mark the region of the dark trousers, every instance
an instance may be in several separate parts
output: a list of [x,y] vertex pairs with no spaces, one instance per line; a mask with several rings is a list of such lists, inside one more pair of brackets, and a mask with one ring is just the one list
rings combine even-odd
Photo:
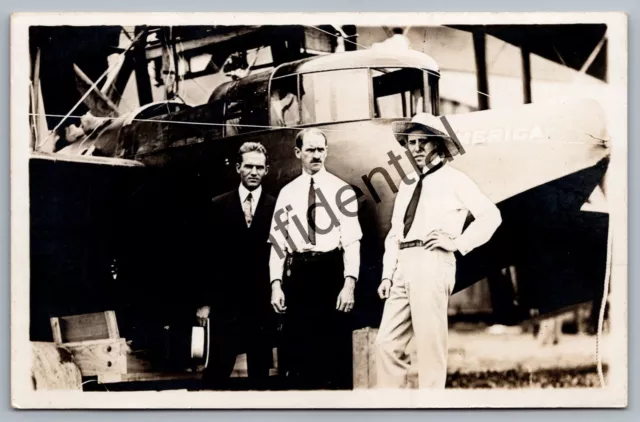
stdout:
[[295,254],[289,259],[283,282],[283,288],[287,310],[283,318],[281,343],[279,347],[279,372],[287,378],[289,388],[298,389],[352,389],[352,347],[350,314],[336,310],[336,306],[339,293],[344,285],[343,262],[342,251],[337,250],[316,256],[305,254]]
[[203,389],[224,390],[232,388],[230,377],[233,371],[237,355],[247,353],[248,389],[262,390],[268,388],[269,371],[273,363],[273,356],[272,347],[273,339],[270,326],[267,322],[268,318],[260,319],[256,316],[247,319],[240,317],[215,317],[211,318],[210,351],[208,364],[203,374],[202,385]]

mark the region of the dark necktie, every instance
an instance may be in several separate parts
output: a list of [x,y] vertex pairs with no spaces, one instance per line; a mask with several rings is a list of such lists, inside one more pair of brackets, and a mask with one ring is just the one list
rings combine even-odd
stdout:
[[414,191],[406,211],[404,218],[404,237],[406,237],[409,232],[415,218],[415,216],[421,194],[423,181],[426,176],[434,172],[443,166],[442,161],[436,165],[420,176],[418,183]]
[[309,241],[312,245],[316,244],[315,220],[316,208],[316,200],[315,195],[314,182],[313,178],[311,178],[309,190],[308,195],[308,206],[307,219],[308,225]]

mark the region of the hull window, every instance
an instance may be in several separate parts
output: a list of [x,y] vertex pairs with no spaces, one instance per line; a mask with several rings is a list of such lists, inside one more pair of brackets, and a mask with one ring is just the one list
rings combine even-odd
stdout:
[[425,78],[426,73],[420,69],[406,68],[381,68],[372,70],[373,85],[374,117],[379,118],[409,118],[418,113],[425,112],[433,113],[431,100],[429,96],[430,91],[424,82],[430,78]]
[[274,80],[271,87],[270,106],[270,124],[273,126],[281,126],[286,127],[300,125],[301,119],[300,100],[298,82],[298,75],[293,75],[280,78]]
[[313,73],[300,75],[301,124],[315,124],[366,119],[370,119],[369,94],[369,86],[368,71],[364,68]]
[[242,124],[243,123],[242,118],[243,105],[241,101],[229,101],[226,105],[225,110],[225,114],[224,118],[225,122],[225,136],[227,137],[234,136],[239,134],[243,131]]

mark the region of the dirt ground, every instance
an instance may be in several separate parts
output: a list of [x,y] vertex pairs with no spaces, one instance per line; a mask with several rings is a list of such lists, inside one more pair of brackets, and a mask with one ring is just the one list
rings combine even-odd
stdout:
[[[447,388],[532,388],[599,387],[599,382],[596,366],[596,336],[584,334],[562,334],[557,344],[545,344],[530,333],[524,333],[517,327],[481,327],[458,329],[452,328],[449,332],[449,347]],[[85,389],[97,390],[182,389],[197,389],[199,385],[182,382],[153,385],[138,383],[104,386],[93,384],[86,385]],[[244,381],[246,374],[246,355],[239,355],[233,375],[236,390],[245,389]],[[605,332],[601,345],[603,368],[606,381],[608,358],[609,335]],[[272,375],[277,375],[277,369],[273,369]]]
[[[596,361],[596,336],[581,334],[564,334],[560,336],[558,344],[542,344],[539,338],[535,338],[529,333],[507,332],[499,334],[492,334],[487,330],[472,332],[461,332],[450,330],[449,337],[449,351],[448,366],[450,372],[505,371],[515,369],[530,371],[558,368],[574,368],[595,365]],[[601,346],[603,362],[607,363],[607,353],[608,335],[605,333]]]
[[[449,350],[447,388],[504,388],[593,387],[599,386],[596,363],[596,336],[584,334],[562,334],[557,344],[543,344],[540,337],[536,338],[530,333],[525,333],[518,327],[504,328],[500,327],[476,328],[470,330],[452,328],[449,332]],[[246,356],[239,355],[233,377],[246,377]],[[604,333],[601,345],[603,368],[606,378],[607,362],[608,333]],[[414,378],[416,373],[409,376]]]
[[[464,332],[450,331],[447,386],[451,388],[514,388],[529,387],[533,388],[558,387],[599,387],[596,363],[596,337],[584,334],[564,334],[560,336],[558,344],[543,345],[539,338],[534,338],[531,333],[507,332],[492,335],[488,330],[473,332]],[[601,345],[603,370],[606,378],[608,335],[604,334]]]

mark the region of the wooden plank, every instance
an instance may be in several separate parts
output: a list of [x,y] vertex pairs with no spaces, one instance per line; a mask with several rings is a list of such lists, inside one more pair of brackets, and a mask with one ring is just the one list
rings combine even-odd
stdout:
[[486,47],[485,32],[482,30],[473,31],[473,39],[476,65],[478,105],[478,110],[486,110],[490,108],[489,99],[489,92],[486,57]]
[[202,372],[177,372],[171,373],[149,372],[140,372],[138,373],[116,374],[111,374],[107,373],[98,375],[98,382],[102,384],[126,382],[157,381],[186,380],[197,380],[202,378]]
[[369,328],[362,328],[364,329],[357,330],[353,332],[353,389],[369,388],[369,339],[368,341]]
[[56,317],[51,317],[50,320],[54,342],[54,343],[59,344],[63,343],[62,338],[62,334],[61,332],[59,319]]
[[377,380],[376,361],[376,355],[375,344],[378,332],[378,328],[368,328],[367,344],[368,352],[368,388],[375,388]]
[[109,373],[124,374],[127,370],[127,362],[126,358],[127,352],[127,347],[125,339],[120,339],[109,342],[83,342],[80,344],[65,344],[64,347],[70,351],[83,376],[91,376]]
[[334,37],[330,35],[320,31],[314,28],[305,28],[304,34],[305,38],[305,49],[319,52],[328,53],[332,53],[332,44]]
[[117,383],[122,382],[122,374],[104,373],[106,374],[98,374],[97,378],[97,382],[100,384]]
[[346,36],[345,47],[345,51],[354,51],[358,49],[357,42],[357,29],[356,25],[343,25],[342,28],[343,31]]
[[115,103],[119,105],[122,99],[122,95],[127,85],[134,70],[134,60],[132,52],[126,52],[124,60],[116,76],[111,82],[107,79],[102,89],[102,91]]
[[[33,72],[32,85],[31,83],[32,91],[32,109],[33,113],[38,113],[40,104],[39,103],[40,98],[38,94],[40,83],[40,71],[41,51],[39,47],[36,53],[36,57]],[[38,134],[41,133],[38,128],[36,123],[36,136],[32,136],[30,147],[33,151],[38,143]],[[37,116],[33,116],[35,122],[39,122],[38,121]]]
[[[241,36],[255,32],[261,28],[255,27],[243,27],[239,29],[225,29],[223,33],[219,33],[201,38],[182,41],[180,47],[183,52],[189,52],[193,50],[206,49],[221,43],[234,40]],[[154,46],[146,49],[146,60],[154,60],[162,55],[162,46]]]
[[119,158],[109,157],[87,156],[68,156],[50,152],[34,151],[30,153],[29,159],[35,159],[52,161],[64,163],[66,162],[77,163],[86,163],[94,165],[100,165],[112,167],[118,166],[119,167],[144,167],[144,164],[139,161]]
[[[371,389],[376,387],[376,368],[375,345],[378,329],[367,327],[353,332],[353,389]],[[409,370],[407,376],[407,386],[410,388],[417,388],[418,384],[417,373],[417,367],[413,364]],[[410,355],[410,361],[416,362],[416,353],[414,341],[410,341],[407,347],[406,353]]]
[[374,328],[366,327],[353,332],[353,385],[354,389],[365,389],[374,388],[376,381],[376,376],[375,343],[378,330]]
[[140,107],[153,101],[151,81],[148,69],[148,63],[145,55],[147,31],[146,27],[139,26],[135,26],[135,33],[136,37],[142,33],[141,38],[138,42],[132,49],[132,56],[134,59],[134,68],[136,80],[136,85],[138,93]]
[[522,80],[523,82],[523,103],[528,104],[532,102],[531,79],[531,73],[530,54],[529,50],[524,47],[521,47],[522,64],[523,74]]
[[110,338],[108,328],[107,319],[104,312],[59,317],[59,320],[63,343],[87,341]]
[[108,345],[112,344],[117,341],[118,342],[125,342],[126,344],[126,339],[123,338],[119,339],[111,339],[107,338],[105,339],[94,340],[88,341],[70,342],[62,344],[63,346],[68,347],[77,347],[86,346],[87,344],[96,345]]
[[153,363],[143,355],[139,353],[129,353],[126,358],[127,362],[127,373],[153,372],[159,372],[158,368],[154,367]]
[[73,68],[75,73],[79,81],[77,81],[78,88],[82,90],[81,93],[83,95],[91,89],[92,92],[85,98],[84,103],[95,116],[105,116],[118,115],[118,107],[101,91],[95,86],[93,81],[74,63]]
[[105,316],[109,338],[115,339],[120,338],[117,322],[116,318],[115,311],[105,311]]

